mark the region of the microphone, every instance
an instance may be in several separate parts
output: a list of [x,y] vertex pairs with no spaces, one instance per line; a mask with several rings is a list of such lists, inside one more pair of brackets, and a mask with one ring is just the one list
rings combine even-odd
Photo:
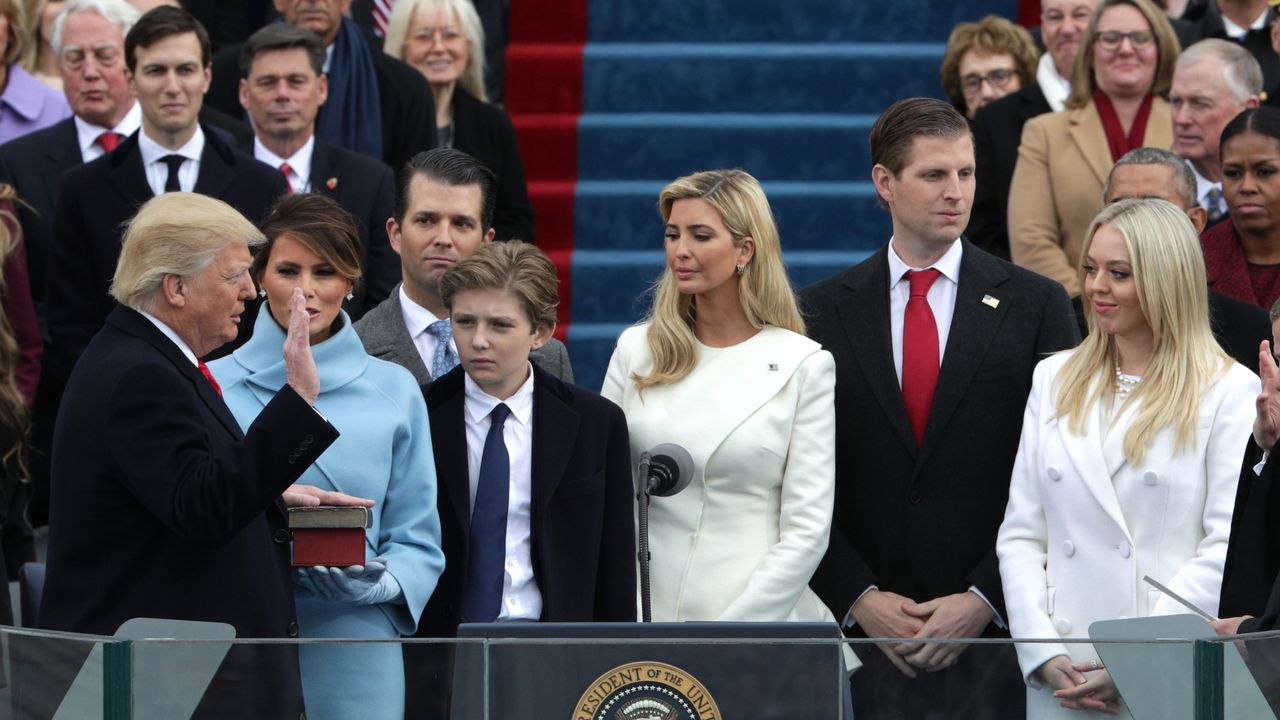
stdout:
[[693,474],[694,464],[689,452],[682,447],[671,443],[663,443],[644,454],[648,460],[648,471],[646,481],[647,494],[658,497],[672,496],[680,492],[690,484]]

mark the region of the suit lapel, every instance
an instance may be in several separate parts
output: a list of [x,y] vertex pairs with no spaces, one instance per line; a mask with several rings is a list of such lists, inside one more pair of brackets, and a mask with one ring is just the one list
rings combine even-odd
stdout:
[[[234,170],[229,162],[222,154],[222,148],[211,132],[204,132],[205,145],[201,155],[200,167],[194,191],[198,193],[218,198],[225,197],[227,188],[234,182],[235,176]],[[230,149],[225,147],[229,157]]]
[[914,451],[917,445],[907,415],[894,363],[889,314],[887,244],[874,256],[873,261],[853,268],[845,284],[851,293],[836,306],[855,358],[884,413],[904,444]]
[[[1010,304],[997,302],[1002,299],[999,287],[1009,276],[995,260],[983,254],[965,240],[961,240],[963,247],[959,283],[952,319],[926,432],[917,461],[917,467],[927,459],[967,390],[974,375],[979,368]],[[997,301],[994,307],[985,300],[989,297]]]
[[110,181],[117,189],[119,193],[131,203],[130,216],[134,208],[154,196],[153,192],[147,181],[138,142],[139,130],[127,139],[116,151],[105,156],[111,167],[109,174]]
[[1077,435],[1072,433],[1065,418],[1060,419],[1057,426],[1066,452],[1083,484],[1130,541],[1129,532],[1112,480],[1112,472],[1108,469],[1105,455],[1102,425],[1102,413],[1107,412],[1099,402],[1089,409],[1084,435]]
[[546,517],[548,503],[564,476],[578,432],[580,418],[577,412],[554,392],[549,386],[546,375],[535,367],[531,485],[531,494],[533,502],[531,522],[531,537],[538,538],[540,525]]
[[433,379],[405,325],[400,300],[400,288],[398,284],[387,300],[382,303],[365,317],[363,324],[373,325],[361,335],[367,340],[369,355],[395,363],[407,368],[422,385],[430,383]]
[[[1100,183],[1104,183],[1110,171],[1112,164],[1108,142],[1098,114],[1092,102],[1084,107],[1069,111],[1069,133],[1073,141]],[[1154,122],[1156,118],[1150,118]]]
[[49,198],[57,198],[62,174],[82,164],[83,160],[79,147],[79,139],[74,122],[70,119],[66,121],[67,132],[59,133],[63,136],[47,150],[49,165],[42,175]]
[[463,384],[459,375],[455,390],[441,400],[435,413],[437,419],[432,423],[434,448],[438,466],[437,473],[438,482],[445,488],[449,498],[449,511],[453,512],[458,522],[463,543],[469,536],[470,514],[470,490],[465,417]]
[[[338,201],[339,176],[333,164],[332,151],[326,144],[316,140],[313,149],[309,182],[310,191]],[[329,180],[333,179],[333,187],[329,187]]]

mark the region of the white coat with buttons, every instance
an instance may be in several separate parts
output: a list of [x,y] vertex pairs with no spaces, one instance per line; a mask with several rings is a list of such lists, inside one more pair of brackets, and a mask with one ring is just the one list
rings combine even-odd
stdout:
[[[1216,614],[1240,464],[1251,429],[1260,382],[1255,374],[1233,362],[1201,396],[1193,446],[1175,454],[1175,431],[1168,427],[1158,432],[1139,465],[1129,465],[1123,454],[1123,439],[1137,411],[1132,406],[1113,419],[1107,433],[1103,406],[1089,409],[1084,435],[1073,434],[1065,417],[1057,417],[1055,378],[1071,351],[1042,360],[1034,372],[1005,517],[998,534],[997,549],[1010,629],[1014,638],[1087,638],[1090,624],[1099,620],[1185,613],[1186,609],[1141,580],[1147,574],[1211,614]],[[1080,713],[1063,709],[1032,673],[1055,655],[1067,655],[1076,663],[1098,658],[1090,644],[1019,644],[1018,659],[1028,685],[1028,718],[1079,717]]]

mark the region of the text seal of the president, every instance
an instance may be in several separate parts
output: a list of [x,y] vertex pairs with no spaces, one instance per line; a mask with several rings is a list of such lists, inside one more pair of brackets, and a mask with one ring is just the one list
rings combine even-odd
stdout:
[[618,666],[601,675],[585,691],[576,705],[571,720],[721,720],[720,712],[710,692],[694,677],[681,669],[665,663],[640,661]]

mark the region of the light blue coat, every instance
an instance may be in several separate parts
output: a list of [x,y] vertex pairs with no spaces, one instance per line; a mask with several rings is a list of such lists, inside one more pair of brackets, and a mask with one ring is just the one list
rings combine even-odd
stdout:
[[[403,603],[360,606],[322,600],[308,594],[295,595],[301,637],[316,638],[394,639],[412,633],[444,567],[436,502],[437,488],[428,416],[419,386],[405,369],[367,355],[343,311],[340,331],[312,348],[322,385],[315,407],[342,433],[298,482],[374,500],[371,526],[366,533],[366,557],[386,557],[389,570],[403,589]],[[309,718],[402,718],[404,685],[400,647],[394,644],[302,646],[300,657],[307,713]],[[252,339],[230,356],[209,364],[240,426],[246,428],[286,381],[282,350],[285,334],[264,304],[257,318]]]

